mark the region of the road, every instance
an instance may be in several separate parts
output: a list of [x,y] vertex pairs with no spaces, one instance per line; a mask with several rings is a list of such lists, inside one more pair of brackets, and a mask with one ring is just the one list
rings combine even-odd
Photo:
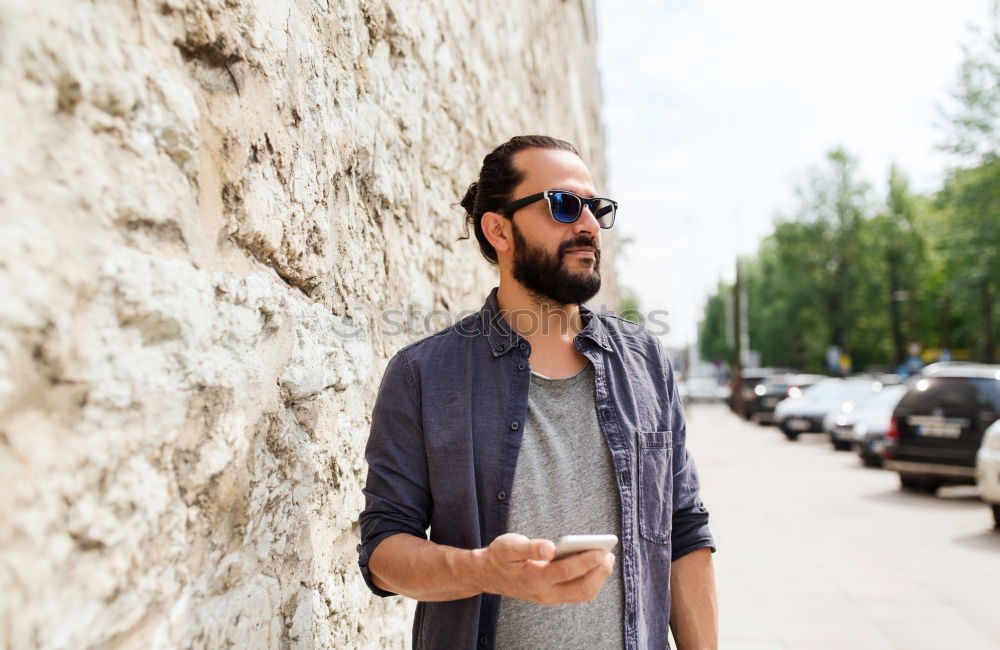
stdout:
[[703,498],[711,514],[711,525],[720,550],[714,555],[719,590],[721,645],[724,650],[821,649],[975,650],[1000,649],[1000,532],[992,530],[992,516],[971,487],[942,488],[936,496],[900,492],[896,473],[860,467],[856,454],[835,451],[821,434],[807,434],[790,443],[776,429],[743,422],[721,405],[693,405],[688,408],[688,443],[701,473]]

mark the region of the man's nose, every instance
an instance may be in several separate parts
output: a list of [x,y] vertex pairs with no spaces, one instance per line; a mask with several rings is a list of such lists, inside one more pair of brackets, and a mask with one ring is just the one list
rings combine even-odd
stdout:
[[599,237],[600,233],[600,225],[589,206],[585,205],[579,219],[574,224],[575,228],[575,232],[581,234],[585,232]]

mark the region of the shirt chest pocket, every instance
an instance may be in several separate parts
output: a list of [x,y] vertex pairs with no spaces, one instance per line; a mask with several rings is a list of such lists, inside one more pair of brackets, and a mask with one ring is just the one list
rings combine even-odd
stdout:
[[645,432],[638,431],[638,468],[637,472],[638,516],[639,532],[642,537],[654,543],[663,544],[669,543],[673,508],[672,431]]

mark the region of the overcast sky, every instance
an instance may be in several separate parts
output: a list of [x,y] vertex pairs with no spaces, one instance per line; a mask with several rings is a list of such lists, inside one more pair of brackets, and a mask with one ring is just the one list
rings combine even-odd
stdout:
[[638,292],[644,310],[663,309],[670,311],[670,346],[693,342],[704,301],[720,278],[731,281],[736,253],[752,253],[771,228],[775,212],[791,208],[793,183],[808,168],[822,163],[826,152],[839,144],[861,159],[863,173],[882,194],[890,163],[896,161],[910,177],[915,190],[935,190],[950,159],[934,149],[943,138],[937,106],[945,102],[961,61],[962,44],[969,41],[968,25],[983,25],[989,12],[988,0],[759,0],[752,2],[733,0],[598,0],[599,42],[611,196],[621,203],[615,229],[634,238],[620,279]]

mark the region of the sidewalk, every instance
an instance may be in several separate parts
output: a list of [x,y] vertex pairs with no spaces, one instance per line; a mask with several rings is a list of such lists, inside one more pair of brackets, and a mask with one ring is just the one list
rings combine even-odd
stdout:
[[1000,648],[1000,533],[993,531],[989,509],[975,497],[975,488],[945,488],[937,497],[899,492],[896,474],[861,468],[854,453],[834,452],[824,436],[804,435],[798,443],[789,443],[775,429],[744,423],[721,406],[695,405],[688,410],[688,443],[701,472],[703,495],[719,547],[715,560],[720,596],[721,649],[730,650],[868,649],[873,650],[987,650]]

